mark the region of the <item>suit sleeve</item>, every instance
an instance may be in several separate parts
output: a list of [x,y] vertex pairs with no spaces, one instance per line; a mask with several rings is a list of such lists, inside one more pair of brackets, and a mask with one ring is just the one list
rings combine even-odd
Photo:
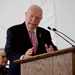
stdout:
[[10,28],[7,30],[7,36],[6,40],[7,38],[5,49],[6,55],[8,59],[8,60],[13,61],[20,58],[21,57],[21,53],[20,55],[16,49],[15,44],[14,40],[15,42],[14,37],[15,36],[13,32]]
[[55,49],[53,50],[58,50],[56,46],[53,44],[50,32],[48,32],[48,37],[46,38],[49,38],[48,43],[49,45],[53,45],[51,46]]

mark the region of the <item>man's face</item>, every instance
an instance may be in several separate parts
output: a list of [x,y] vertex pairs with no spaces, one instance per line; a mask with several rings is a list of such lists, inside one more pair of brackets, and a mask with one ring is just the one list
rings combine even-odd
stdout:
[[7,61],[8,61],[6,57],[7,56],[0,56],[0,65],[2,66],[6,66],[7,65]]
[[29,9],[25,14],[26,21],[25,21],[27,26],[30,30],[34,30],[39,24],[42,18],[42,14],[41,10],[33,8]]

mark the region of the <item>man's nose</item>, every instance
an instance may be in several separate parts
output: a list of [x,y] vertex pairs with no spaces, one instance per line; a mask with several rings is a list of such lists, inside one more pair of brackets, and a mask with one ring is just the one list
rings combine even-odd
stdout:
[[36,22],[36,18],[35,15],[32,19],[32,22]]

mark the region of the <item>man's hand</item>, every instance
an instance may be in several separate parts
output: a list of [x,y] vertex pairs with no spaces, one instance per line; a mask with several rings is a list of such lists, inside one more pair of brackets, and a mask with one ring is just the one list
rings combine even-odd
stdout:
[[55,50],[53,48],[50,44],[49,48],[47,44],[45,44],[45,47],[47,52],[51,52]]
[[29,48],[25,54],[23,58],[26,58],[31,57],[34,49],[33,47],[31,48]]

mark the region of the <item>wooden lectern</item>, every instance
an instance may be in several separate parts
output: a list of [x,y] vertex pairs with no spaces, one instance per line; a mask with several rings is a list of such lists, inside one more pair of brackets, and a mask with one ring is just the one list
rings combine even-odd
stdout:
[[56,51],[55,51],[48,53],[46,53],[34,56],[31,57],[26,59],[17,60],[13,61],[16,63],[20,63],[21,65],[21,75],[75,75],[75,47],[71,47],[69,48],[64,49]]

